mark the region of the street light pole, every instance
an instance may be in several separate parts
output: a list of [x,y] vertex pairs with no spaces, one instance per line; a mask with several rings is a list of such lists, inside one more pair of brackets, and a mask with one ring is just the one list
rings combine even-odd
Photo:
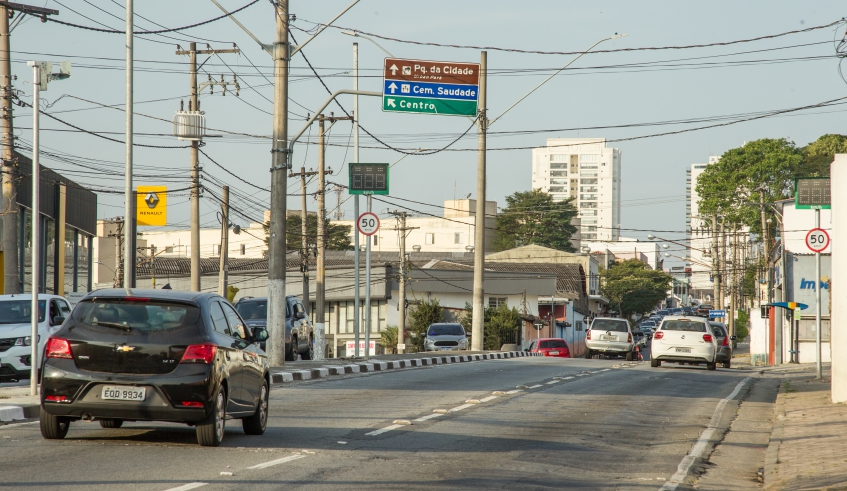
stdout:
[[487,115],[487,52],[482,50],[481,54],[479,80],[478,139],[478,159],[476,205],[474,225],[474,260],[472,322],[472,350],[481,352],[483,348],[484,326],[484,258],[485,254],[486,186],[486,133],[488,124]]

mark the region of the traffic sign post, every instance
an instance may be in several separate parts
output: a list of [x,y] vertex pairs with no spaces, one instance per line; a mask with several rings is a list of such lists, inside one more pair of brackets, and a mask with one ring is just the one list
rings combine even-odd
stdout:
[[480,64],[385,58],[384,63],[383,112],[398,112],[466,116],[476,117],[478,111]]
[[709,313],[709,318],[722,318],[726,317],[726,311],[724,310],[710,310]]

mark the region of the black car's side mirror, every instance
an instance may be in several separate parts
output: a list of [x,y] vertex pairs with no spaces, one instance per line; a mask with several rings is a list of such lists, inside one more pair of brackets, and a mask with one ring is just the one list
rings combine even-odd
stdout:
[[57,316],[52,319],[52,325],[56,326],[61,325],[64,321],[65,320],[64,318],[60,316]]
[[259,327],[253,328],[253,338],[254,342],[263,342],[267,340],[269,336],[268,332],[265,328]]

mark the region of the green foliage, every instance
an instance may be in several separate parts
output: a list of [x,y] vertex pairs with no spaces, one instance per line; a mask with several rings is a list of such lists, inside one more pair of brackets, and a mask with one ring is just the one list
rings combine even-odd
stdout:
[[[699,177],[696,184],[696,190],[700,198],[698,205],[701,214],[709,216],[715,214],[725,217],[725,221],[732,224],[742,224],[748,226],[755,233],[761,233],[760,202],[761,198],[759,190],[764,190],[764,203],[773,203],[778,200],[787,198],[793,195],[793,180],[803,160],[803,154],[790,140],[781,139],[761,139],[748,142],[741,147],[729,150],[723,154],[717,163],[708,166]],[[772,210],[766,206],[766,213],[771,216]]]
[[602,284],[600,289],[603,296],[609,299],[612,305],[620,309],[622,317],[629,318],[632,313],[642,315],[650,311],[665,298],[673,280],[671,276],[660,270],[650,269],[648,265],[638,260],[631,259],[617,262],[608,269],[601,272]]
[[[326,250],[352,250],[352,245],[350,239],[350,226],[334,224],[329,220],[326,221],[327,233]],[[286,221],[286,246],[288,251],[296,251],[302,249],[302,220],[300,214],[290,214]],[[311,214],[307,216],[307,242],[310,248],[316,244],[317,232],[317,215]],[[264,223],[265,241],[266,246],[268,245],[269,223]]]
[[438,299],[427,300],[423,299],[409,312],[410,326],[409,332],[415,336],[410,336],[412,344],[417,347],[417,351],[423,351],[423,344],[428,327],[434,323],[442,322],[444,317],[443,307],[441,307]]
[[520,328],[521,319],[518,311],[514,307],[510,309],[503,304],[496,308],[487,308],[484,329],[484,335],[483,348],[486,350],[500,350],[503,344],[515,342],[517,334]]
[[755,262],[746,265],[742,282],[742,295],[749,297],[754,297],[757,293],[757,288],[759,277],[759,273],[761,266],[761,262]]
[[575,252],[570,240],[576,229],[570,222],[579,213],[571,200],[555,202],[550,194],[537,189],[527,192],[518,192],[506,197],[507,207],[496,217],[495,238],[493,246],[495,251],[501,251],[524,245],[535,244],[567,252]]
[[847,136],[835,134],[827,134],[822,136],[802,149],[803,157],[803,161],[796,173],[797,177],[822,177],[829,176],[830,165],[832,162],[836,153],[847,153]]
[[398,335],[398,326],[387,326],[381,333],[381,343],[383,346],[385,354],[393,354],[397,353]]
[[735,322],[735,330],[736,340],[739,342],[743,341],[749,334],[749,316],[748,312],[743,310],[738,310]]

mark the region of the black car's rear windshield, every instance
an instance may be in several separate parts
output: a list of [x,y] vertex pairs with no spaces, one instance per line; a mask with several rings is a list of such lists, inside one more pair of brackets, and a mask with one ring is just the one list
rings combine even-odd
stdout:
[[705,332],[707,331],[705,323],[701,321],[689,320],[665,320],[661,326],[661,330],[666,331],[678,331],[701,332]]
[[142,298],[133,299],[119,298],[95,298],[80,302],[73,312],[73,320],[82,324],[107,328],[123,329],[129,332],[136,331],[156,331],[161,332],[179,329],[194,325],[200,320],[200,309],[196,306],[159,300]]
[[465,335],[464,330],[460,324],[442,324],[440,325],[431,325],[428,330],[428,335],[431,336],[449,335],[456,336],[460,336]]
[[544,341],[539,341],[539,348],[565,348],[566,346],[564,340],[548,340]]
[[267,300],[262,300],[260,301],[241,301],[235,306],[237,311],[245,321],[260,319],[267,319]]
[[628,322],[624,320],[596,319],[591,326],[591,330],[611,331],[618,332],[628,332]]

